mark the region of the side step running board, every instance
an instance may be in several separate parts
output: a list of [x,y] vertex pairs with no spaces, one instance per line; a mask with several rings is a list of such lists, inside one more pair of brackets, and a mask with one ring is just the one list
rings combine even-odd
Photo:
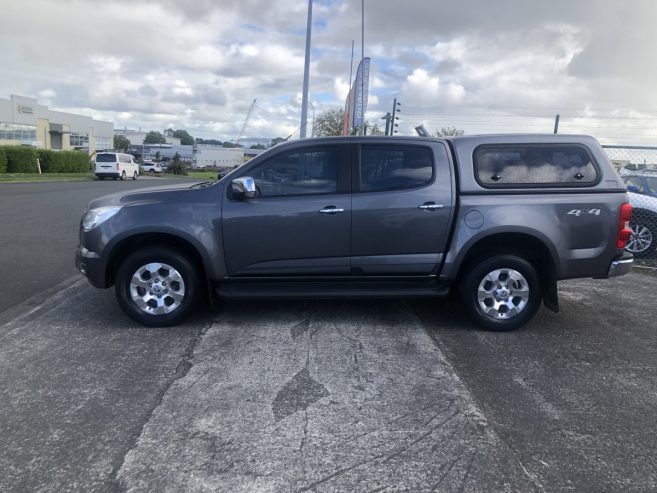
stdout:
[[414,282],[410,281],[388,282],[314,282],[258,282],[232,281],[214,287],[217,296],[234,299],[340,299],[363,298],[373,299],[390,298],[409,298],[446,296],[449,292],[449,286],[442,284],[438,284],[434,281],[428,282]]

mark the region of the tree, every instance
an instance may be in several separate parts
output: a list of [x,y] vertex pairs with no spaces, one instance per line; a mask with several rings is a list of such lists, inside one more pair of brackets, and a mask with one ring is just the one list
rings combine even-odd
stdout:
[[154,131],[150,131],[146,136],[144,139],[143,143],[146,144],[162,144],[166,143],[166,138],[160,132]]
[[232,143],[228,141],[224,141],[226,142],[223,142],[222,147],[227,148],[236,148],[241,147],[240,145],[236,143]]
[[196,138],[195,140],[197,144],[214,145],[218,146],[222,146],[223,142],[219,140],[213,139],[208,139]]
[[176,152],[172,160],[167,169],[167,172],[176,175],[187,175],[187,170],[185,166],[182,162],[180,156],[178,152]]
[[450,127],[445,127],[441,128],[441,130],[436,132],[435,135],[437,137],[460,136],[465,134],[464,130],[458,129],[454,126]]
[[250,146],[250,149],[265,149],[266,147],[262,144],[255,144]]
[[113,139],[113,147],[115,150],[119,150],[125,152],[127,152],[129,145],[130,147],[130,143],[129,139],[122,135],[115,135]]
[[285,142],[286,139],[285,139],[281,137],[277,137],[273,139],[272,140],[270,146],[272,147],[280,143]]
[[156,151],[155,155],[155,159],[156,161],[160,161],[161,157],[160,151]]
[[181,144],[184,145],[193,145],[195,141],[193,137],[185,130],[175,130],[172,134],[173,137],[178,138],[181,140]]
[[330,110],[322,112],[315,120],[315,136],[321,137],[326,136],[338,136],[342,135],[344,118],[344,112],[343,108],[338,110]]

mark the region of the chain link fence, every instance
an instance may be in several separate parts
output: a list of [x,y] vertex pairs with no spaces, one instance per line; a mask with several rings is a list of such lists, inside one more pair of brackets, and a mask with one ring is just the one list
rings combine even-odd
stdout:
[[628,188],[630,202],[633,207],[633,215],[630,225],[633,232],[626,249],[634,254],[636,263],[653,267],[657,267],[657,147],[639,146],[603,146],[610,160],[615,166]]

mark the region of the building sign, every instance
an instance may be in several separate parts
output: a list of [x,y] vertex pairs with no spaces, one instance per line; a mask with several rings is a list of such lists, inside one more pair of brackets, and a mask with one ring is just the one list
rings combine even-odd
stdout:
[[25,104],[17,104],[17,111],[18,113],[29,114],[33,114],[33,107]]

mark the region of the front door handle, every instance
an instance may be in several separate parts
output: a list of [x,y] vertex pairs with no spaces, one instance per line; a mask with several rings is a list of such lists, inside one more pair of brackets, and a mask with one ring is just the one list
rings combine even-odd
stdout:
[[443,208],[445,206],[442,204],[437,204],[433,202],[427,202],[417,207],[420,209],[429,210],[434,210]]
[[333,215],[344,212],[344,209],[340,208],[336,208],[335,206],[327,206],[324,208],[319,210],[320,213],[326,214]]

